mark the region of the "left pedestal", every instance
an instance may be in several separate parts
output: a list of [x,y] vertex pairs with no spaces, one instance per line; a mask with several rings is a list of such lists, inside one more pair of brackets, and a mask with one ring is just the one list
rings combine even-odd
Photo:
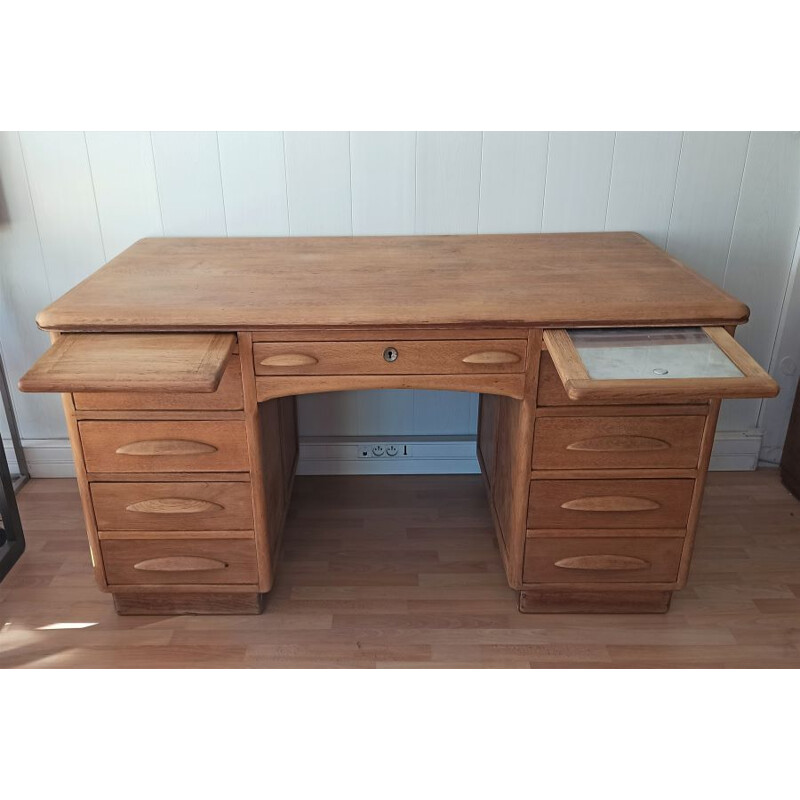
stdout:
[[[96,579],[101,589],[112,594],[119,614],[257,614],[263,610],[263,597],[270,587],[297,456],[294,398],[280,398],[260,407],[256,400],[250,336],[245,335],[223,347],[213,335],[200,334],[196,343],[145,333],[128,339],[135,353],[123,368],[128,381],[135,360],[145,372],[135,391],[101,391],[101,385],[117,387],[114,362],[107,362],[105,379],[97,366],[86,380],[69,360],[73,347],[64,347],[57,335],[49,356],[50,362],[28,379],[38,390],[60,370],[52,391],[74,386],[76,390],[62,394],[72,446]],[[165,376],[148,367],[146,355],[170,360],[174,371],[188,350],[208,375],[203,388],[181,391],[169,383],[176,380],[170,369]],[[80,339],[73,346],[81,351],[81,367],[93,344]],[[207,365],[216,358],[222,361],[212,369]],[[100,353],[106,345],[101,336]]]

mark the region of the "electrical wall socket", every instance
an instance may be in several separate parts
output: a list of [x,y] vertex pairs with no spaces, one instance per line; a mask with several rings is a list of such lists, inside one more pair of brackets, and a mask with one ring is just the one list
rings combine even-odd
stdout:
[[411,456],[411,448],[406,444],[372,442],[365,444],[358,445],[358,458],[384,458],[389,459],[407,457]]

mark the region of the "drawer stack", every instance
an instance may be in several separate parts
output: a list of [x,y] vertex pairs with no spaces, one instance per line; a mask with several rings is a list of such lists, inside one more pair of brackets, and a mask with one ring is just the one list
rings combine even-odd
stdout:
[[564,391],[548,352],[541,355],[522,579],[524,587],[561,590],[646,589],[663,592],[680,586],[688,532],[692,531],[695,505],[698,501],[697,479],[705,473],[707,457],[703,446],[709,421],[710,403],[589,406],[570,400]]
[[260,580],[254,524],[253,491],[239,354],[232,355],[218,389],[212,393],[124,393],[105,392],[75,393],[72,397],[76,430],[83,456],[89,505],[96,530],[102,578],[118,600],[145,591],[179,592],[212,587],[219,592],[258,591]]

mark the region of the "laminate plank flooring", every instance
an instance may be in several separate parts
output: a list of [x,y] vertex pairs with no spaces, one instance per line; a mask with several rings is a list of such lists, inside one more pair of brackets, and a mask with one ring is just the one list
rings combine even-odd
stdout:
[[775,469],[754,472],[710,474],[688,587],[675,595],[667,615],[521,615],[516,610],[515,593],[506,586],[480,476],[299,477],[296,481],[278,580],[262,616],[117,617],[110,598],[94,587],[75,480],[31,480],[18,497],[29,549],[0,586],[0,667],[493,667],[516,668],[609,667],[800,667],[800,503],[781,486]]

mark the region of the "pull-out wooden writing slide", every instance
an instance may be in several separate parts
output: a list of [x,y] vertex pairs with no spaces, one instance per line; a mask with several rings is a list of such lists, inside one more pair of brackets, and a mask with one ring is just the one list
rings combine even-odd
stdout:
[[676,328],[556,329],[543,331],[543,339],[570,400],[602,403],[617,402],[630,403],[703,398],[721,398],[772,397],[778,393],[778,384],[722,327],[682,327]]
[[22,392],[160,392],[169,391],[192,392],[214,392],[218,387],[235,342],[233,333],[197,333],[95,334],[85,333],[63,334],[20,380],[19,387]]

